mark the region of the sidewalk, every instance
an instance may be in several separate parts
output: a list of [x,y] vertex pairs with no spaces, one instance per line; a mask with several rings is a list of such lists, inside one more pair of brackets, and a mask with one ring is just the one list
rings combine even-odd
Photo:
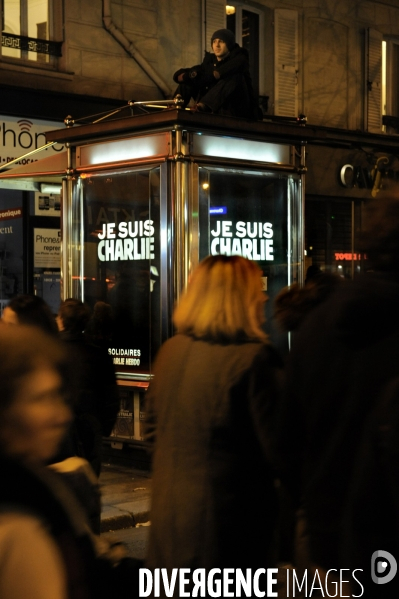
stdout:
[[139,523],[146,523],[149,519],[151,488],[152,481],[149,473],[125,467],[103,464],[100,479],[100,487],[102,498],[101,532],[106,532],[119,529],[132,527]]
[[[149,518],[150,500],[152,481],[149,473],[120,466],[103,464],[100,479],[100,485],[102,496],[101,533],[110,533],[109,539],[124,543],[128,549],[130,557],[144,560],[149,529],[144,528],[136,531],[120,529],[131,529],[137,525],[148,522]],[[279,599],[285,599],[291,595],[287,594],[287,570],[293,570],[291,565],[279,565],[277,590]],[[303,599],[303,593],[293,595],[299,599]],[[111,531],[120,531],[113,539]]]

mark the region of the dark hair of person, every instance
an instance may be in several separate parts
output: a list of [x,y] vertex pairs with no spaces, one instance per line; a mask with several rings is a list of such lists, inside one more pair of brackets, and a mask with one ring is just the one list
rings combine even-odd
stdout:
[[88,338],[94,341],[103,341],[108,340],[111,338],[113,331],[113,326],[114,320],[112,306],[102,301],[97,301],[94,306],[92,315],[85,329],[85,333]]
[[366,203],[363,213],[362,232],[360,236],[360,250],[365,253],[370,267],[378,271],[399,272],[399,190],[397,186],[396,188],[380,192],[377,197]]
[[55,318],[49,306],[40,296],[26,294],[24,295],[18,295],[11,299],[7,305],[11,310],[17,314],[19,324],[35,326],[52,335],[58,335],[58,329]]
[[69,298],[61,303],[59,310],[58,315],[62,322],[64,330],[74,334],[83,332],[88,324],[90,317],[90,309],[84,303],[77,299],[73,298]]
[[274,310],[274,317],[280,330],[284,332],[293,331],[297,329],[303,321],[306,316],[318,305],[326,300],[334,291],[338,286],[344,284],[344,280],[336,274],[328,272],[324,272],[320,270],[319,274],[315,274],[308,279],[304,287],[300,287],[297,283],[285,287],[276,295],[273,306]]
[[322,271],[320,267],[317,265],[312,264],[307,268],[305,280],[305,284],[319,276],[322,275]]
[[31,326],[17,325],[19,326],[0,326],[0,383],[1,387],[0,400],[0,427],[2,419],[1,415],[12,403],[18,391],[19,385],[24,377],[42,366],[48,366],[56,369],[60,374],[65,382],[68,375],[66,357],[60,341],[54,337],[35,327]]

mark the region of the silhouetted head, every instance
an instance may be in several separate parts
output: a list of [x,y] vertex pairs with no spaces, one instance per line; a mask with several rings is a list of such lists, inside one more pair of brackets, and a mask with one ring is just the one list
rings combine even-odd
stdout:
[[101,301],[97,301],[94,306],[92,315],[84,332],[91,338],[99,341],[108,339],[112,336],[114,322],[113,313],[111,305]]
[[72,333],[72,334],[81,333],[85,330],[87,324],[90,318],[90,310],[84,303],[77,299],[69,298],[61,303],[58,314],[57,319],[58,326],[61,331],[66,331]]
[[399,189],[395,187],[384,193],[380,192],[376,198],[366,203],[363,214],[362,231],[360,241],[360,250],[366,254],[371,268],[381,271],[399,272]]
[[306,316],[319,304],[326,300],[338,286],[345,282],[338,275],[328,272],[324,272],[319,269],[318,274],[307,280],[306,284],[302,288],[296,283],[290,286],[284,287],[276,296],[274,302],[274,317],[280,329],[284,332],[293,331],[297,329],[303,321]]
[[305,283],[306,284],[311,280],[321,275],[322,271],[319,266],[313,264],[308,267],[308,268],[306,272]]
[[55,318],[50,308],[44,300],[40,296],[26,294],[16,296],[10,300],[4,310],[2,319],[5,324],[21,324],[34,326],[38,327],[49,334],[58,335],[58,330]]

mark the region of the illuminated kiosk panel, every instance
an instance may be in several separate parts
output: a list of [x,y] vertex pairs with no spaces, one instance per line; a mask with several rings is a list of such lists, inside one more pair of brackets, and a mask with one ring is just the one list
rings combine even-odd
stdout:
[[250,140],[221,136],[217,136],[197,133],[193,135],[192,148],[192,153],[197,156],[207,156],[212,157],[234,159],[246,161],[272,163],[282,165],[290,165],[291,161],[290,145],[275,144]]
[[266,305],[266,329],[274,341],[286,345],[287,340],[286,335],[279,336],[278,331],[274,330],[273,315],[273,301],[278,292],[284,287],[299,279],[299,264],[298,223],[301,206],[299,201],[300,179],[297,175],[282,172],[247,170],[232,168],[199,167],[199,260],[210,254],[241,255],[256,262],[262,271],[263,288],[269,299]]
[[162,134],[158,135],[146,135],[148,136],[85,145],[77,148],[76,158],[78,167],[93,166],[104,164],[131,161],[147,158],[167,156],[169,152],[169,134]]
[[160,166],[138,170],[110,171],[82,176],[80,183],[83,203],[84,269],[84,301],[93,307],[98,300],[110,304],[113,314],[113,329],[108,345],[108,353],[112,356],[116,371],[122,374],[134,373],[135,380],[148,380],[152,361],[161,344],[160,325],[160,186]]

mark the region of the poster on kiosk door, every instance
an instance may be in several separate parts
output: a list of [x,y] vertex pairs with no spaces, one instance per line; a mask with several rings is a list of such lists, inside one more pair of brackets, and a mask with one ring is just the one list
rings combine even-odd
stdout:
[[160,303],[159,196],[159,168],[151,170],[94,175],[83,180],[84,208],[84,235],[85,241],[84,264],[84,300],[94,309],[101,309],[106,313],[109,321],[108,352],[112,358],[117,372],[129,372],[145,375],[150,372],[152,360],[160,345]]
[[287,177],[269,173],[243,173],[227,169],[215,171],[200,169],[200,218],[202,231],[208,226],[207,236],[202,235],[200,241],[201,259],[208,254],[240,255],[256,262],[262,270],[262,284],[270,299],[283,287],[287,284],[288,273],[287,260],[288,243],[287,234]]

